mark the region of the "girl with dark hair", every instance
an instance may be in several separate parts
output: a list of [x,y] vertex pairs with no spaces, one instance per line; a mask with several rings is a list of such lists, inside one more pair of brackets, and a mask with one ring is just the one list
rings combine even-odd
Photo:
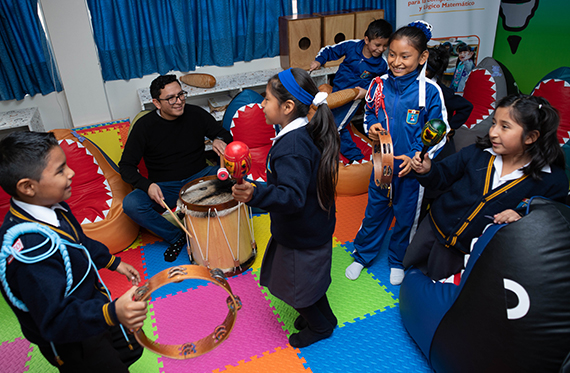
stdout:
[[[369,130],[369,138],[377,141],[379,132],[384,129],[390,133],[393,142],[394,166],[393,177],[390,187],[377,186],[372,172],[368,193],[368,201],[363,222],[354,242],[353,263],[348,266],[345,272],[347,279],[356,280],[364,267],[370,265],[377,255],[389,230],[394,217],[396,218],[389,245],[388,262],[390,269],[390,284],[399,285],[404,277],[402,261],[406,250],[417,224],[422,199],[423,189],[415,178],[407,176],[411,169],[410,162],[416,151],[420,151],[423,146],[421,135],[424,124],[430,119],[440,119],[447,123],[447,116],[442,93],[437,84],[425,77],[425,69],[428,56],[427,43],[431,36],[431,25],[420,20],[397,30],[390,38],[388,57],[389,73],[372,81],[366,97],[364,128]],[[432,157],[443,147],[445,140],[431,149],[429,153]]]
[[456,92],[463,92],[468,76],[475,66],[475,53],[472,47],[464,43],[457,46],[458,57],[456,67],[450,87]]
[[[335,227],[335,190],[338,177],[339,147],[340,142],[332,114],[326,103],[327,94],[318,90],[308,73],[301,69],[295,68],[286,70],[272,77],[268,82],[263,106],[267,124],[280,124],[282,129],[277,136],[267,157],[267,184],[251,183],[236,184],[233,188],[233,196],[237,200],[270,212],[272,236],[267,246],[260,273],[260,284],[269,288],[271,293],[297,310],[300,314],[293,325],[301,332],[293,334],[288,338],[292,347],[304,347],[330,336],[338,323],[325,294],[331,282],[332,235]],[[318,109],[310,121],[306,118],[312,104]]]
[[428,157],[421,162],[418,152],[412,160],[412,166],[420,183],[426,187],[442,190],[450,188],[433,203],[428,216],[422,222],[414,239],[408,248],[404,260],[405,267],[414,265],[434,280],[440,280],[460,272],[464,267],[465,254],[470,253],[472,239],[480,236],[488,223],[502,224],[517,221],[521,217],[515,210],[522,201],[536,195],[564,202],[568,192],[568,181],[564,170],[565,161],[556,136],[559,123],[558,113],[544,98],[518,94],[504,97],[498,103],[488,135],[478,140],[478,142],[439,162],[431,162]]

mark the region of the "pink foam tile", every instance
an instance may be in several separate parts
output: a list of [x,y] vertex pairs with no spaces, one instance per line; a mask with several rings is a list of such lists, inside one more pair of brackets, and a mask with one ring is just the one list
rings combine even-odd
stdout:
[[17,338],[12,342],[3,342],[0,346],[0,361],[2,365],[1,371],[4,373],[19,373],[27,371],[26,364],[30,359],[29,353],[33,350],[29,341],[24,338]]
[[[277,347],[286,348],[288,344],[287,335],[272,308],[251,273],[247,273],[227,279],[234,294],[241,298],[243,307],[238,311],[236,323],[229,337],[212,351],[198,357],[185,360],[177,360],[164,357],[158,358],[163,364],[162,373],[179,372],[210,372],[215,369],[224,370],[226,365],[237,366],[239,362],[248,361],[254,356],[260,356],[267,351],[274,352]],[[158,337],[156,342],[166,344],[177,344],[194,342],[211,333],[224,319],[227,313],[226,299],[228,295],[224,290],[213,283],[212,283],[152,302],[155,316],[155,325]]]

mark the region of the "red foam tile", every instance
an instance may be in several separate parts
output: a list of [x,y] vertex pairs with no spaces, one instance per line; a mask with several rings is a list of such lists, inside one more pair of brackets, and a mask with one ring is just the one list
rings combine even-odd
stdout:
[[[110,291],[113,298],[118,298],[132,287],[132,285],[125,276],[114,271],[111,271],[107,269],[101,269],[99,273],[103,281]],[[141,284],[145,282],[147,275],[144,268],[142,258],[142,251],[140,247],[135,249],[131,249],[115,254],[117,256],[121,258],[121,260],[131,265],[139,272],[141,279]]]

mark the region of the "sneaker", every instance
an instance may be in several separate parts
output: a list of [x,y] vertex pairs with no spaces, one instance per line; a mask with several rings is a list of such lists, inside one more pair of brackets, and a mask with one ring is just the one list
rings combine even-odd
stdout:
[[164,260],[168,262],[172,262],[176,260],[180,252],[186,243],[186,239],[185,237],[181,237],[180,239],[173,244],[170,245],[164,253]]
[[402,282],[404,278],[405,274],[404,275],[404,270],[399,268],[391,268],[390,277],[390,283],[393,285],[400,285]]

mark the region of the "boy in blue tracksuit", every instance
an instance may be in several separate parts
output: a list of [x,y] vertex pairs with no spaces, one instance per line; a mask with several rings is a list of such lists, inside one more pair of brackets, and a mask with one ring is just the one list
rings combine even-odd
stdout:
[[385,57],[381,54],[386,50],[389,38],[392,33],[392,26],[386,21],[381,19],[370,22],[363,40],[347,40],[332,46],[327,46],[321,49],[310,66],[309,72],[318,69],[328,61],[333,61],[345,57],[335,74],[333,92],[356,87],[360,88],[360,92],[354,101],[332,110],[341,140],[341,147],[340,151],[349,161],[360,160],[364,157],[361,152],[353,141],[347,127],[359,106],[372,79],[386,73],[388,69]]
[[[431,30],[422,22],[417,21],[396,31],[390,39],[390,47],[388,56],[389,74],[373,79],[366,97],[365,129],[373,140],[378,140],[378,130],[387,129],[393,139],[394,171],[390,190],[375,185],[373,172],[369,183],[368,202],[362,225],[354,241],[354,262],[346,270],[347,279],[356,280],[362,269],[370,264],[378,253],[387,232],[394,217],[396,221],[390,241],[388,261],[391,269],[390,282],[394,285],[400,285],[404,275],[402,261],[407,247],[417,225],[421,204],[423,191],[415,178],[406,175],[411,171],[411,159],[417,151],[422,151],[421,133],[425,123],[432,119],[442,119],[449,129],[443,95],[437,84],[427,79],[421,65],[425,65],[428,56],[427,42],[431,36]],[[445,144],[445,139],[430,150],[430,155],[436,152]]]

